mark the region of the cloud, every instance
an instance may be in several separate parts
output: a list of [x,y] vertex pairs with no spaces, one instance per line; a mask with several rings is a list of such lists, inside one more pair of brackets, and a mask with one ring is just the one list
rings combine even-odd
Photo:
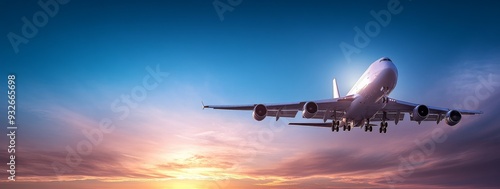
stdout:
[[[146,179],[149,178],[171,178],[171,176],[160,173],[153,169],[142,167],[142,159],[137,159],[129,157],[113,151],[97,151],[88,156],[81,157],[81,161],[76,168],[66,164],[68,153],[59,151],[43,151],[32,149],[28,151],[20,151],[16,153],[16,170],[19,181],[44,181],[67,180],[84,180],[91,179],[118,180],[126,178]],[[0,153],[2,162],[7,162],[7,153],[2,151]],[[65,173],[58,172],[54,169],[65,169]],[[134,166],[124,166],[133,162]],[[7,176],[6,172],[2,172],[2,176]],[[74,156],[70,156],[73,162],[75,160]]]
[[[346,133],[331,133],[328,129],[314,128],[285,127],[279,132],[268,129],[273,127],[265,122],[254,122],[248,113],[243,119],[241,113],[220,112],[208,110],[201,112],[198,101],[189,100],[200,98],[192,87],[180,87],[185,84],[177,84],[172,90],[176,89],[176,94],[149,96],[148,100],[159,102],[167,98],[169,103],[144,103],[132,111],[127,119],[122,121],[110,116],[116,128],[113,132],[104,134],[103,142],[95,147],[89,156],[83,156],[80,164],[61,177],[56,177],[52,164],[56,162],[65,163],[68,152],[64,149],[68,145],[74,149],[79,141],[86,140],[81,130],[98,128],[98,120],[93,113],[60,106],[47,107],[44,116],[50,123],[40,124],[40,128],[49,128],[60,132],[54,135],[47,135],[43,143],[37,139],[20,136],[19,143],[18,171],[21,181],[41,181],[58,180],[78,182],[74,180],[99,181],[154,180],[158,179],[177,180],[199,180],[212,181],[220,179],[229,179],[232,186],[268,186],[274,188],[317,188],[350,187],[376,188],[389,186],[385,174],[397,174],[400,163],[399,157],[407,157],[412,151],[420,149],[414,143],[415,139],[428,138],[435,124],[411,127],[406,124],[391,127],[390,133],[383,135],[376,133],[365,133],[357,130]],[[441,124],[436,128],[442,128],[447,136],[447,140],[437,145],[434,153],[426,157],[426,161],[415,168],[414,172],[402,182],[397,183],[396,187],[453,187],[463,185],[473,187],[487,187],[500,185],[494,177],[500,173],[491,166],[499,163],[500,156],[496,149],[500,142],[499,135],[500,131],[495,125],[500,119],[493,113],[498,111],[500,103],[497,99],[500,90],[496,90],[487,101],[481,101],[480,108],[486,113],[480,116],[468,117],[464,116],[462,123],[453,128]],[[269,140],[263,140],[261,134],[270,131],[272,135]],[[0,150],[1,162],[6,162],[7,153]],[[454,98],[460,100],[465,98],[463,94],[455,94]],[[40,130],[25,130],[25,133],[36,133]],[[46,125],[54,122],[57,126]],[[5,171],[0,176],[7,177]]]
[[[393,186],[400,188],[416,188],[464,187],[469,188],[474,187],[497,187],[500,183],[497,177],[500,171],[494,166],[500,164],[500,153],[497,148],[500,143],[500,128],[496,126],[500,119],[495,113],[500,111],[499,89],[495,93],[491,93],[491,98],[481,101],[479,106],[484,113],[483,115],[465,116],[460,124],[454,127],[449,127],[442,124],[430,130],[426,129],[418,135],[407,135],[395,141],[385,137],[386,142],[376,145],[370,144],[372,137],[367,137],[362,140],[350,140],[346,146],[326,143],[327,147],[319,148],[310,148],[315,150],[293,154],[286,159],[264,169],[249,170],[244,173],[256,177],[268,177],[285,180],[277,183],[288,183],[296,187],[302,182],[297,180],[301,178],[317,179],[326,177],[334,179],[339,179],[345,177],[353,178],[358,177],[367,184],[366,188],[388,187]],[[422,152],[421,148],[412,141],[416,139],[421,141],[432,138],[432,133],[437,130],[446,137],[444,141],[435,144],[435,150],[430,154],[425,156],[421,164],[414,165],[409,175],[402,177],[400,173],[401,157],[407,160],[413,151]],[[396,175],[404,179],[395,183],[388,182],[387,176]],[[351,183],[355,180],[346,179],[342,183]],[[370,148],[376,148],[372,151],[368,151],[363,146]],[[361,143],[369,143],[365,145]]]
[[383,169],[393,165],[387,155],[380,153],[363,154],[360,150],[354,149],[342,149],[335,148],[331,149],[318,151],[313,151],[297,155],[271,168],[258,170],[252,170],[247,173],[256,176],[277,176],[291,178],[295,178],[315,176],[338,175],[351,175],[371,173],[377,170]]
[[[45,108],[44,121],[40,123],[38,128],[27,129],[22,131],[18,139],[19,146],[16,153],[17,159],[19,181],[49,181],[96,180],[105,181],[143,179],[172,179],[193,178],[201,176],[206,179],[231,175],[230,170],[241,169],[240,162],[246,162],[251,156],[240,146],[247,143],[246,134],[259,128],[252,128],[237,118],[229,118],[207,111],[201,112],[198,104],[192,106],[188,98],[182,98],[190,95],[188,90],[179,89],[177,94],[169,97],[175,99],[182,99],[175,103],[157,104],[153,105],[146,103],[131,111],[130,115],[124,121],[111,116],[115,129],[109,133],[102,133],[102,142],[92,146],[91,154],[87,155],[78,154],[82,161],[73,167],[68,164],[67,158],[69,153],[67,148],[77,151],[78,145],[83,141],[88,143],[89,139],[82,131],[94,131],[99,129],[99,121],[93,113],[77,110],[60,105],[53,105]],[[39,137],[25,137],[25,134],[36,136],[39,128],[49,128],[54,131],[43,135],[44,140],[40,142]],[[63,174],[58,176],[54,169],[54,162],[60,168],[68,169]],[[0,151],[1,162],[8,162],[6,151]],[[1,176],[7,176],[6,172],[2,172]],[[157,97],[151,97],[154,102]],[[253,121],[249,118],[247,122]],[[196,117],[192,119],[186,117]]]
[[220,158],[208,157],[203,155],[199,155],[197,154],[182,160],[182,162],[176,161],[178,162],[168,162],[164,164],[161,164],[157,165],[158,168],[170,170],[177,170],[189,168],[213,168],[226,169],[232,167],[234,163],[226,161]]
[[500,111],[500,99],[496,98],[500,93],[496,93],[494,97],[487,100],[483,105],[485,113],[467,124],[460,125],[455,129],[447,133],[447,140],[441,144],[436,145],[435,153],[431,155],[432,163],[426,166],[418,168],[404,183],[412,184],[445,186],[492,187],[500,186],[500,182],[497,178],[500,174],[500,170],[496,167],[500,162],[500,152],[498,149],[500,142],[500,129],[497,124],[500,120],[496,113]]

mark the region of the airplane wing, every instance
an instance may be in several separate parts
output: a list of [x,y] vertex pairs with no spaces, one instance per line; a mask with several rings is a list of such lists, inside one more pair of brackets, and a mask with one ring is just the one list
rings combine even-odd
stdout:
[[[331,127],[332,123],[326,123],[327,120],[334,120],[342,118],[345,111],[350,105],[355,98],[353,95],[339,98],[314,101],[305,101],[293,103],[271,104],[263,104],[266,108],[267,112],[266,116],[275,117],[277,121],[281,117],[294,118],[298,112],[304,110],[306,103],[313,102],[317,105],[318,111],[309,119],[318,119],[323,120],[323,123],[290,123],[290,125],[322,127]],[[369,121],[393,121],[397,124],[404,119],[405,113],[410,113],[410,120],[419,122],[424,121],[435,121],[438,123],[444,119],[453,109],[430,106],[426,106],[428,110],[428,114],[425,119],[421,120],[412,115],[416,107],[420,105],[391,98],[388,98],[386,106],[375,114]],[[203,108],[207,108],[227,110],[238,110],[253,111],[255,107],[262,104],[251,104],[247,105],[236,105],[232,106],[222,105],[203,105]],[[468,115],[481,114],[481,111],[463,110],[456,110],[462,115]],[[377,125],[369,124],[373,126]]]
[[[418,104],[414,103],[393,99],[394,98],[389,98],[386,106],[379,112],[387,112],[387,114],[391,114],[408,113],[412,114],[415,108],[421,104]],[[438,123],[445,118],[446,114],[453,110],[453,109],[448,108],[444,108],[432,106],[427,106],[429,112],[428,113],[428,117],[423,120],[419,120],[422,121],[435,121]],[[469,115],[482,114],[482,112],[480,111],[467,110],[457,109],[456,111],[460,112],[461,115]],[[410,116],[410,120],[415,121],[419,121],[415,119],[415,116]],[[387,120],[391,120],[393,119],[389,119]]]
[[[295,117],[298,111],[304,111],[304,105],[309,102],[313,102],[317,104],[318,110],[316,114],[310,118],[321,119],[326,120],[334,118],[336,116],[341,117],[343,111],[347,109],[354,98],[351,96],[347,96],[349,97],[345,97],[334,99],[330,99],[314,101],[307,101],[292,103],[270,104],[263,104],[267,109],[267,116],[276,117],[276,121],[281,117],[286,117],[291,118]],[[236,105],[232,106],[222,105],[203,105],[203,108],[207,108],[227,110],[240,110],[253,111],[255,107],[260,104],[251,104],[247,105]]]

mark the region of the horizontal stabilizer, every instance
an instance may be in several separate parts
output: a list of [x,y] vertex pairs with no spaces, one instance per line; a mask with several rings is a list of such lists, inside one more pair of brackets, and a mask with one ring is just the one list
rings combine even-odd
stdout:
[[305,126],[321,127],[331,127],[332,125],[332,123],[289,123],[289,125]]
[[[321,127],[330,127],[328,128],[332,127],[332,123],[289,123],[289,125],[304,126]],[[371,126],[377,126],[379,125],[373,124],[368,124]],[[356,127],[360,127],[358,126],[353,126]]]

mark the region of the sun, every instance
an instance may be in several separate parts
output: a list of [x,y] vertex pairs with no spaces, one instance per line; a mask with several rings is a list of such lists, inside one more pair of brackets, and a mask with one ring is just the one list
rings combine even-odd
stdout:
[[197,189],[200,187],[196,184],[188,183],[184,183],[189,181],[180,181],[182,182],[177,182],[173,183],[170,185],[164,188],[167,189]]
[[208,181],[188,180],[178,180],[174,179],[172,180],[167,180],[156,182],[153,184],[151,188],[158,189],[206,189],[207,183]]

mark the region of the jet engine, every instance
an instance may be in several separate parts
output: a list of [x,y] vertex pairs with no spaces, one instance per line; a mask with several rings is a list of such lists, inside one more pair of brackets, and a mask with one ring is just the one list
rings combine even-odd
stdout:
[[412,116],[414,121],[418,121],[419,122],[424,120],[428,117],[429,113],[429,110],[427,106],[423,105],[417,105],[413,110]]
[[314,117],[315,113],[316,114],[318,110],[318,105],[314,102],[308,102],[304,104],[302,115],[303,118],[310,118]]
[[254,119],[258,121],[262,121],[267,115],[267,108],[266,106],[262,104],[259,104],[255,106],[253,111],[253,115]]
[[459,123],[460,121],[462,116],[460,112],[456,110],[451,110],[447,112],[445,118],[446,123],[450,126],[453,126]]

